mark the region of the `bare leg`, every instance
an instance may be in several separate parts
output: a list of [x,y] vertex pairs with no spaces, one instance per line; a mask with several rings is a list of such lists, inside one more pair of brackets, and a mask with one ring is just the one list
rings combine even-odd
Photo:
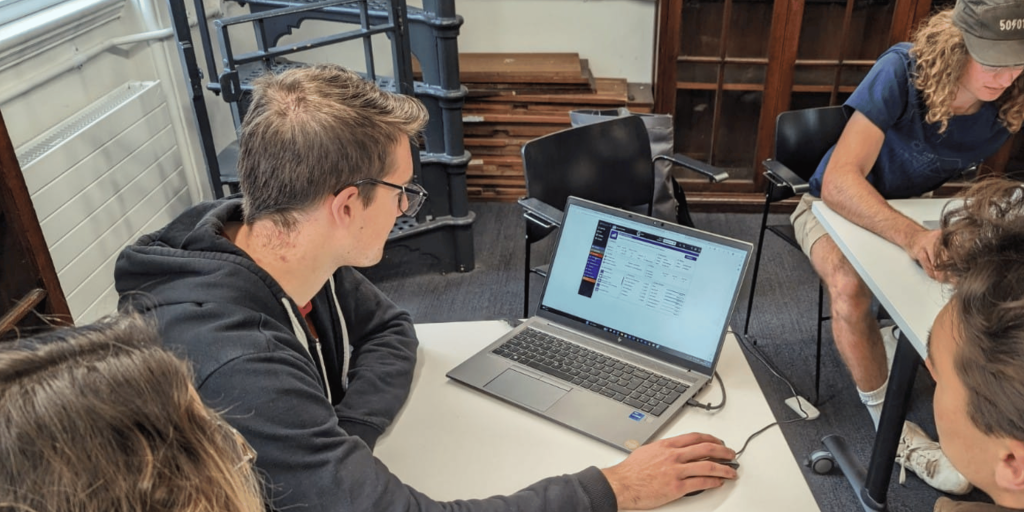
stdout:
[[887,380],[886,356],[877,321],[871,313],[872,293],[830,237],[826,235],[814,244],[811,251],[812,264],[828,289],[831,301],[832,328],[836,345],[858,388],[863,391],[868,392],[879,389]]

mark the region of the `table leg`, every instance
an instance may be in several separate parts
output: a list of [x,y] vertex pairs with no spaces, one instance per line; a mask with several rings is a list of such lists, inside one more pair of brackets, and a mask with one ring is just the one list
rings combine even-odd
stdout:
[[921,358],[917,351],[905,336],[901,333],[897,346],[887,388],[885,401],[866,476],[863,466],[853,455],[843,438],[834,434],[826,437],[821,441],[831,453],[858,496],[865,511],[886,511],[886,496],[893,469],[894,461],[907,411],[913,384]]
[[920,355],[906,337],[901,332],[898,342],[889,381],[885,402],[876,436],[862,498],[865,502],[879,504],[881,508],[875,508],[881,511],[885,506],[886,496],[893,469],[894,461],[903,427],[916,374],[922,360]]

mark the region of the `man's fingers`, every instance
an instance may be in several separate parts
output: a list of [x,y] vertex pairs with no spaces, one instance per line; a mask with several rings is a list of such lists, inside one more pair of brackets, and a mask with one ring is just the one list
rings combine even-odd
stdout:
[[926,252],[918,261],[922,268],[926,273],[930,277],[934,277],[934,267],[932,263],[929,258]]
[[732,460],[735,456],[735,451],[723,445],[709,442],[689,446],[677,449],[676,460],[681,463],[693,462],[711,458],[728,460]]
[[919,262],[926,274],[933,279],[937,279],[937,273],[934,264],[934,260],[933,255],[930,251],[922,251],[922,256]]
[[739,473],[734,469],[728,466],[707,460],[702,461],[690,462],[681,465],[678,475],[679,478],[712,477],[723,479],[736,479]]
[[682,480],[682,486],[681,494],[688,494],[693,492],[721,487],[725,481],[719,478],[705,477],[693,477]]
[[697,444],[710,443],[721,445],[724,443],[721,440],[709,434],[697,433],[689,433],[665,439],[663,441],[668,447],[675,448],[681,448]]

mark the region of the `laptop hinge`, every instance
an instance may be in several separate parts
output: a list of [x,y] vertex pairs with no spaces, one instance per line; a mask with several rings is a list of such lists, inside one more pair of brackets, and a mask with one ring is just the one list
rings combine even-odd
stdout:
[[563,325],[557,324],[549,321],[544,323],[548,327],[560,329],[560,330],[584,337],[591,338],[592,336],[586,333],[572,329]]

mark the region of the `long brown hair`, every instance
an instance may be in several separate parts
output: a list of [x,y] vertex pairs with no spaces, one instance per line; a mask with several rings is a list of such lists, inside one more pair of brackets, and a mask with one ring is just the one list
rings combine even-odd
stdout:
[[245,447],[213,412],[202,405],[191,384],[190,366],[159,347],[154,328],[136,315],[115,315],[83,327],[63,329],[3,344],[0,354],[0,511],[82,512],[139,511],[164,512],[255,512],[265,510]]
[[[928,111],[924,119],[930,123],[941,123],[939,133],[945,132],[949,119],[953,117],[952,104],[960,88],[960,80],[967,67],[969,56],[961,31],[952,23],[952,8],[935,14],[923,23],[913,35],[911,53],[916,60],[914,86],[921,91]],[[999,120],[1012,133],[1019,131],[1024,120],[1024,75],[1020,75],[996,101],[999,108]]]
[[950,302],[958,332],[955,337],[958,341],[954,366],[968,394],[967,414],[978,429],[986,435],[1024,440],[1024,190],[1018,182],[992,178],[967,189],[963,204],[944,213],[937,269],[948,273],[956,287]]

